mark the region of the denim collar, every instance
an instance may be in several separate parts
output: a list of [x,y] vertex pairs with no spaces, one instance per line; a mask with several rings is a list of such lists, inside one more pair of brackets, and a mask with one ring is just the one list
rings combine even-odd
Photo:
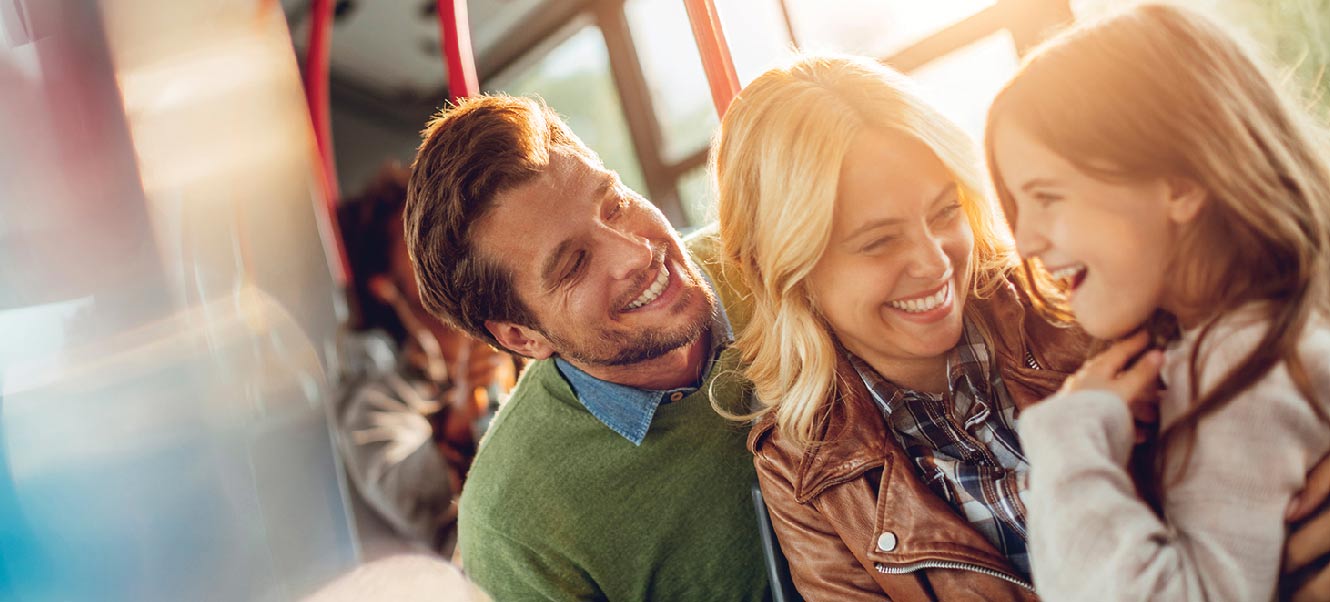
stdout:
[[[661,404],[680,400],[698,390],[696,386],[667,390],[640,389],[602,380],[588,374],[560,357],[555,357],[555,364],[584,407],[602,423],[635,445],[640,446],[648,432],[657,409]],[[718,294],[716,295],[715,310],[712,316],[710,328],[710,354],[700,382],[706,382],[717,358],[733,341],[733,330]],[[713,292],[716,288],[704,271],[693,264],[694,268],[703,278]]]

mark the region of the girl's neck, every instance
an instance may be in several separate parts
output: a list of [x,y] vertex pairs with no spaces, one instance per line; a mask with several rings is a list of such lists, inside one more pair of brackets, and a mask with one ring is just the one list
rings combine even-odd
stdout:
[[1203,326],[1221,313],[1213,305],[1207,306],[1203,304],[1166,300],[1160,305],[1160,310],[1173,316],[1178,328],[1182,331],[1191,331]]

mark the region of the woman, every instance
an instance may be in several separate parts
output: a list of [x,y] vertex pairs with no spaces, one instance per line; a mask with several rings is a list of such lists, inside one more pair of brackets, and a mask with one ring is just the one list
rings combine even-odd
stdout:
[[992,205],[984,199],[971,143],[960,129],[912,94],[904,77],[864,58],[814,57],[763,74],[737,98],[725,116],[714,159],[719,188],[720,232],[726,273],[751,291],[752,318],[736,339],[762,409],[749,440],[763,492],[798,589],[811,599],[953,599],[1034,600],[1028,579],[1022,482],[1027,468],[1013,429],[1016,412],[1053,392],[1084,357],[1086,337],[1075,327],[1048,323],[1029,310],[1012,282],[1023,273]]

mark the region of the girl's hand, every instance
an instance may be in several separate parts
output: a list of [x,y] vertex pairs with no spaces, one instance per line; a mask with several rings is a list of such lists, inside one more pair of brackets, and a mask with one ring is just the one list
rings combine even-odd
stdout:
[[[1099,355],[1086,362],[1077,373],[1066,380],[1061,391],[1067,393],[1083,390],[1102,390],[1112,392],[1125,401],[1137,423],[1152,424],[1158,420],[1159,372],[1163,362],[1163,353],[1158,350],[1149,350],[1142,354],[1148,342],[1148,337],[1145,332],[1139,331],[1131,336],[1115,343]],[[1144,439],[1145,431],[1138,426],[1136,433],[1138,442]],[[1131,359],[1138,356],[1137,360],[1131,364]]]

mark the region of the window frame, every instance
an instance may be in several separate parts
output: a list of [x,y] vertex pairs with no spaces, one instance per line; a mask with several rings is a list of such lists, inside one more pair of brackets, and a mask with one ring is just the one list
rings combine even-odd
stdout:
[[[624,8],[628,0],[553,0],[549,9],[536,14],[506,41],[495,48],[478,67],[481,81],[487,83],[539,58],[540,54],[571,36],[579,19],[589,19],[601,30],[609,56],[611,74],[647,190],[642,191],[678,229],[700,226],[689,222],[679,191],[680,180],[691,171],[708,163],[709,146],[705,144],[677,161],[666,161],[661,127]],[[1070,0],[997,0],[994,4],[941,29],[904,48],[877,60],[908,74],[932,62],[1004,30],[1008,31],[1020,57],[1049,35],[1074,21]],[[787,0],[777,0],[790,46],[798,49],[798,27],[791,20]]]

